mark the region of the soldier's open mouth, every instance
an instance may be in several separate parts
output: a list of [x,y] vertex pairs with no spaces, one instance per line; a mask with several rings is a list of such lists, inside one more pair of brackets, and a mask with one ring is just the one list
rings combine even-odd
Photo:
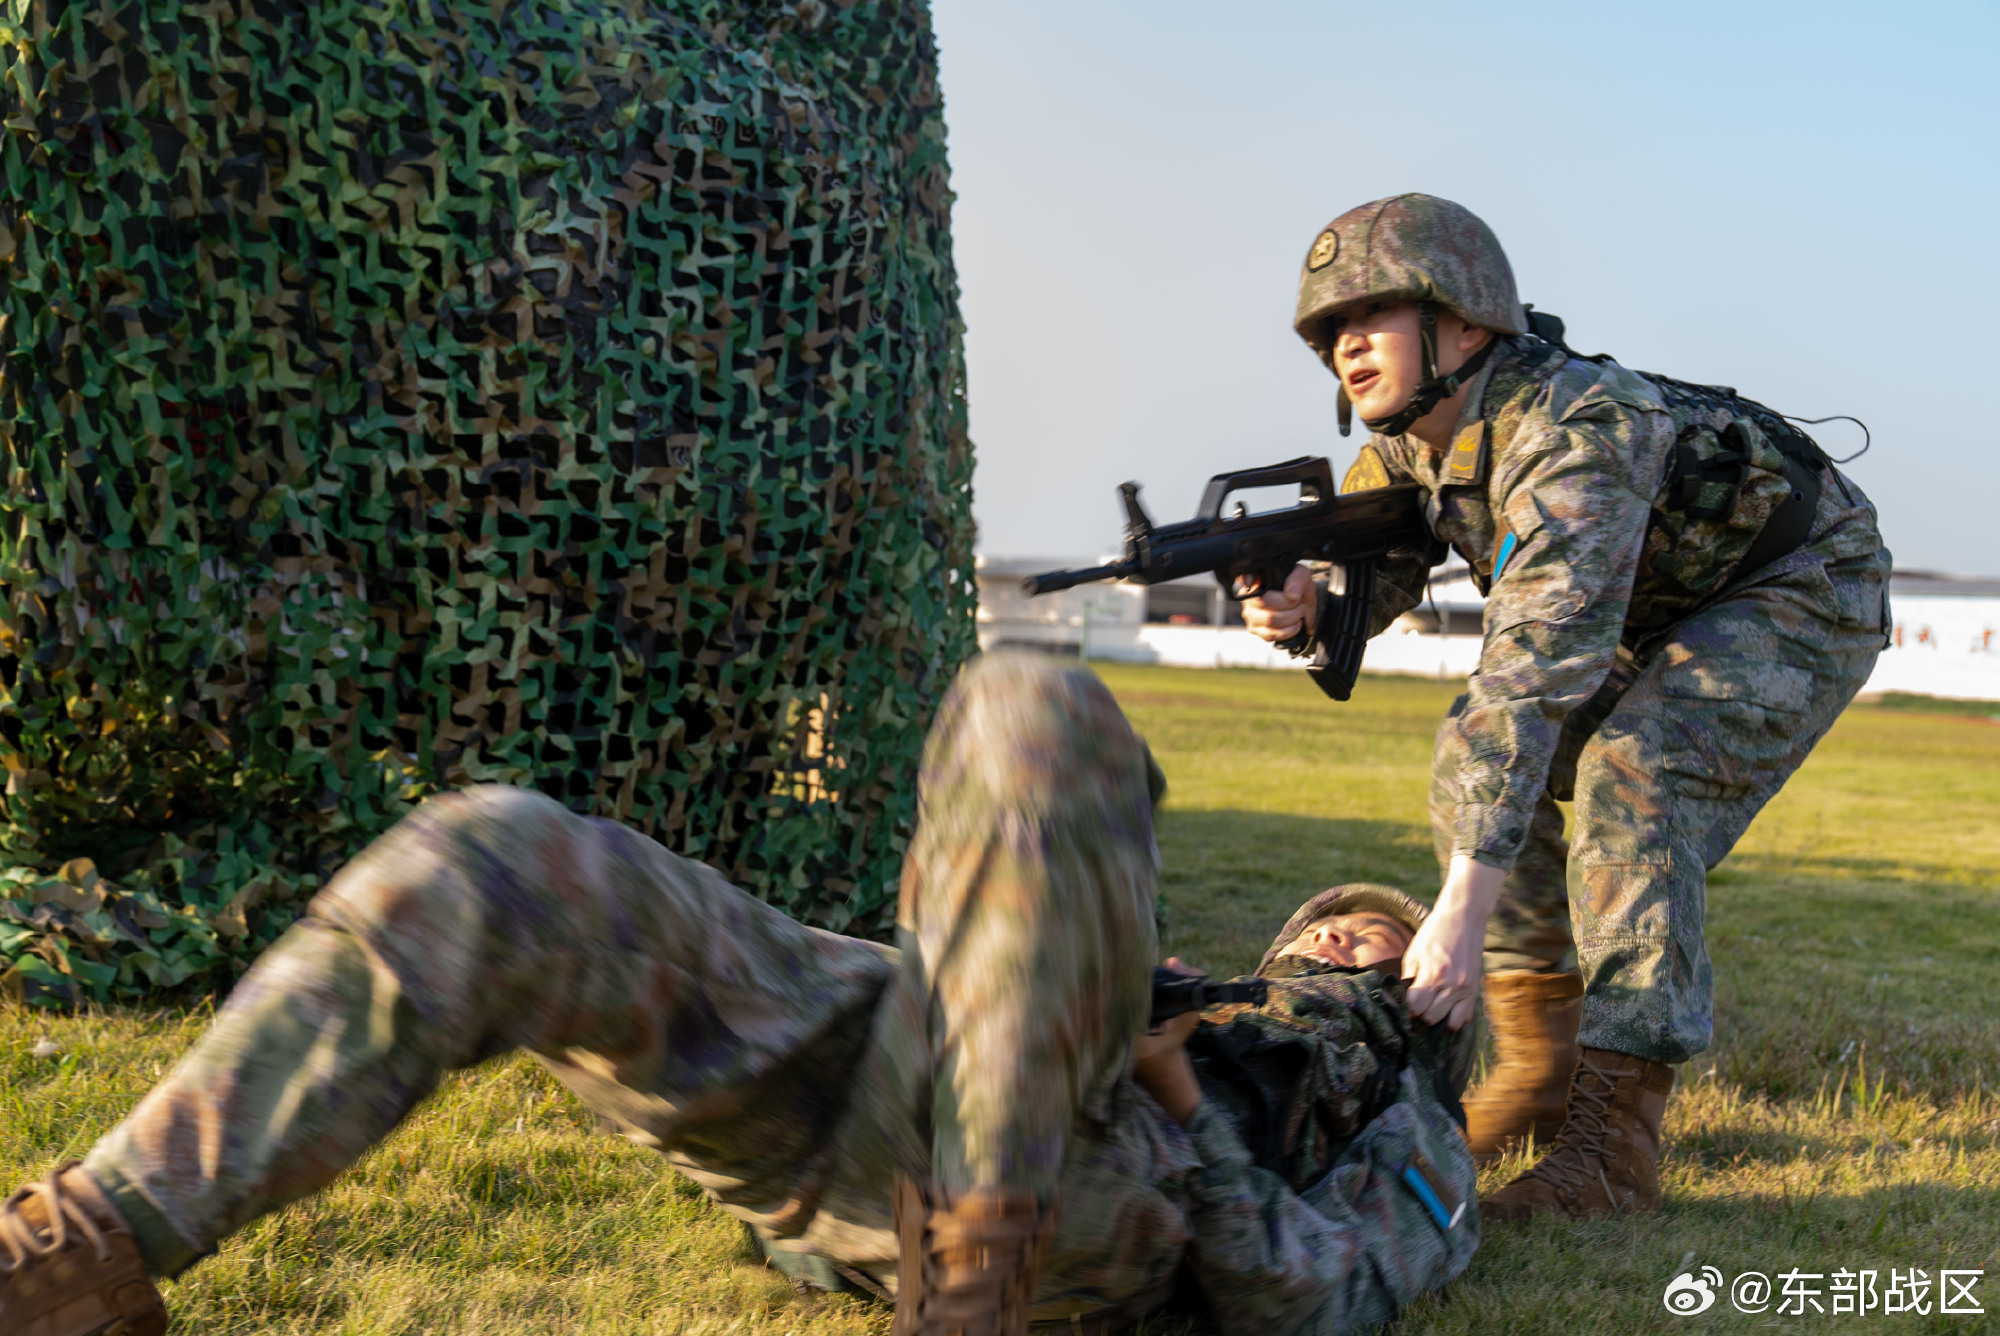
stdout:
[[1373,370],[1358,369],[1351,372],[1347,379],[1348,390],[1350,397],[1358,398],[1375,380],[1379,379],[1380,373]]

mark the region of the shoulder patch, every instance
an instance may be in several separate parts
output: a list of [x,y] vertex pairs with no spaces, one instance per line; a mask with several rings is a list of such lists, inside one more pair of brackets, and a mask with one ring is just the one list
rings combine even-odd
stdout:
[[1364,444],[1357,457],[1344,476],[1340,489],[1343,494],[1389,486],[1391,480],[1385,465],[1377,452],[1370,446]]
[[1444,481],[1451,484],[1480,484],[1486,480],[1489,459],[1487,422],[1483,418],[1459,432],[1452,445],[1445,468]]

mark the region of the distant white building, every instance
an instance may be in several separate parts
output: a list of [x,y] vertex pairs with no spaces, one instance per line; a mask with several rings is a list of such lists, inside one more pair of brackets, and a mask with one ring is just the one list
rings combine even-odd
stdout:
[[1894,691],[1961,699],[2000,700],[2000,577],[1961,577],[1921,571],[1898,571],[1891,580],[1892,645],[1881,656],[1866,688],[1871,693]]
[[[1018,585],[1025,575],[1062,568],[1094,565],[1110,559],[1046,558],[980,559],[975,570],[980,594],[978,626],[982,649],[1010,644],[1093,658],[1194,667],[1297,668],[1305,664],[1255,637],[1244,627],[1239,604],[1225,595],[1211,576],[1194,577],[1152,586],[1104,582],[1031,598]],[[1461,567],[1441,569],[1432,583],[1432,599],[1403,617],[1368,646],[1364,671],[1413,674],[1442,679],[1469,675],[1477,661],[1483,603]]]
[[[1303,662],[1267,645],[1244,629],[1239,607],[1207,576],[1147,587],[1123,583],[1089,585],[1034,598],[1019,589],[1020,577],[1048,570],[1097,564],[1110,558],[980,559],[975,570],[980,592],[978,624],[981,647],[1019,645],[1084,657],[1196,667],[1302,668]],[[1865,690],[1870,693],[1891,691],[1956,698],[2000,700],[2000,578],[1969,578],[1906,570],[1892,577],[1893,644],[1882,656]],[[1427,599],[1368,644],[1363,670],[1450,680],[1467,678],[1478,663],[1484,603],[1461,564],[1435,571]]]

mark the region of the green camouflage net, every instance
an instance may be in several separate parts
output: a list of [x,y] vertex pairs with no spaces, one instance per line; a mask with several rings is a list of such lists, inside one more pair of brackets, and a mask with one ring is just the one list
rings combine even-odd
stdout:
[[856,933],[883,931],[915,803],[911,780],[932,706],[973,644],[970,481],[941,100],[923,0],[704,1],[0,0],[0,458],[8,486],[0,544],[0,747],[7,770],[0,849],[0,968],[13,995],[45,1004],[227,982],[341,862],[428,792],[479,781],[525,784],[648,832],[808,921]]

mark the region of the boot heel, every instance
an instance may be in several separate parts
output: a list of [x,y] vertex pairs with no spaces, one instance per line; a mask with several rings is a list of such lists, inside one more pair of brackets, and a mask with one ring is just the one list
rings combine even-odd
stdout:
[[952,1200],[936,1182],[898,1174],[893,1205],[901,1255],[892,1336],[1026,1336],[1035,1287],[1057,1219],[1057,1203],[1043,1209],[1029,1189],[977,1187]]

